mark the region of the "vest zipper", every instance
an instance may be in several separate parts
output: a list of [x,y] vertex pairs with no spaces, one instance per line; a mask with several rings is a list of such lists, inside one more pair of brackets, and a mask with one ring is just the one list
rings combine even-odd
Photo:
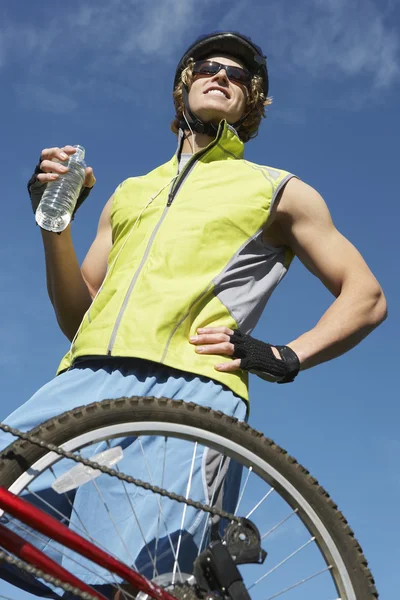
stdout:
[[184,181],[185,181],[192,170],[201,157],[203,157],[207,152],[211,150],[216,146],[220,139],[222,134],[222,128],[212,143],[202,150],[199,151],[191,157],[185,166],[180,177],[178,178],[172,186],[168,198],[167,203],[167,207],[171,206],[172,203]]
[[107,349],[107,355],[111,356],[120,324],[124,313],[135,285],[146,261],[151,249],[155,237],[173,201],[182,185],[200,158],[206,154],[209,150],[213,149],[218,142],[221,136],[221,131],[211,145],[195,154],[188,162],[183,170],[181,175],[172,186],[168,196],[167,203],[160,218],[153,231],[146,247],[146,249],[138,268],[133,277],[114,325]]
[[146,261],[155,237],[168,211],[168,207],[165,207],[162,214],[151,235],[144,254],[140,263],[132,279],[129,287],[127,291],[122,305],[115,322],[108,346],[107,355],[111,355],[112,351],[120,324],[127,305],[132,292],[137,280]]

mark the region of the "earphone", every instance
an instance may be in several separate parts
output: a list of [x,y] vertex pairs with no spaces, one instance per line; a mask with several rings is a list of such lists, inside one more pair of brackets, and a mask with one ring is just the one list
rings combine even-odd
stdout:
[[185,114],[185,112],[183,112],[183,115],[186,122],[192,135],[192,154],[196,153],[195,152],[195,142],[194,133],[189,123]]

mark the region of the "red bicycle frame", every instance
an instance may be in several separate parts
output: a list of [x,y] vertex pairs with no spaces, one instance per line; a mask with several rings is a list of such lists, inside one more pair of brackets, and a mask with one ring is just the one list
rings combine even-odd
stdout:
[[[131,569],[126,565],[100,549],[43,511],[35,507],[19,497],[0,487],[0,508],[41,533],[60,543],[120,577],[126,582],[131,584],[155,600],[177,600],[174,596]],[[39,550],[14,533],[0,525],[0,545],[20,558],[41,569],[48,574],[93,595],[101,600],[106,600],[103,596],[59,565]]]

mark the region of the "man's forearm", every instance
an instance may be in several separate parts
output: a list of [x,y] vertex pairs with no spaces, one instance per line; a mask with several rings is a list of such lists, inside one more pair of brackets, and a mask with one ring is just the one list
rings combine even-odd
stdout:
[[59,235],[42,230],[42,235],[45,252],[47,285],[49,296],[54,308],[60,328],[68,339],[72,340],[81,322],[84,315],[91,303],[91,297],[83,278],[73,245],[70,230],[70,226]]
[[386,301],[381,289],[348,291],[344,288],[341,293],[322,317],[315,327],[288,344],[297,354],[301,363],[301,371],[337,357],[343,354],[355,346],[386,318]]

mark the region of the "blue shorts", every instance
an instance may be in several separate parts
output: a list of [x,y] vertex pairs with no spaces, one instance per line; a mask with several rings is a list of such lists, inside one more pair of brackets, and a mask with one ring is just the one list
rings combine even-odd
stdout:
[[[176,548],[179,535],[183,531],[180,554],[187,561],[179,561],[182,571],[190,572],[203,536],[206,514],[186,506],[182,527],[184,505],[163,498],[162,526],[157,521],[159,496],[135,486],[129,486],[129,494],[121,494],[121,483],[104,475],[96,481],[102,498],[94,485],[88,483],[74,492],[72,513],[68,498],[61,495],[57,507],[63,515],[68,513],[73,527],[80,528],[79,517],[84,523],[88,535],[92,535],[100,545],[114,555],[133,565],[151,579],[153,572],[148,550],[157,547],[157,569],[159,573],[172,571],[171,538]],[[26,432],[47,420],[75,407],[103,400],[125,396],[154,396],[194,402],[223,412],[240,420],[247,420],[247,407],[246,402],[220,383],[147,361],[137,359],[84,360],[44,386],[27,402],[8,417],[6,423]],[[123,447],[124,457],[118,464],[120,470],[148,482],[151,472],[151,482],[183,495],[187,494],[188,466],[193,462],[193,474],[189,496],[208,504],[211,499],[211,482],[215,480],[217,463],[220,477],[221,467],[214,451],[199,448],[193,461],[193,444],[180,440],[168,440],[168,453],[173,453],[174,469],[167,470],[162,479],[163,438],[149,436],[138,441],[136,436],[112,442]],[[97,586],[113,580],[106,572],[90,563],[91,575],[83,566],[87,563],[83,558],[78,564],[59,552],[56,544],[46,547],[46,553],[88,584]],[[241,474],[240,467],[224,465],[224,478],[220,500],[226,510],[233,511],[237,500]],[[48,588],[27,577],[23,580],[11,570],[1,567],[0,574],[3,578],[38,595],[48,595]],[[41,477],[32,484],[35,492],[45,497],[53,480],[50,473]],[[117,504],[117,529],[123,535],[117,536],[106,513],[108,508]],[[16,439],[12,436],[0,432],[0,451]],[[48,544],[48,539],[33,537],[28,540],[42,549]],[[132,505],[146,538],[146,548],[136,520],[132,518]],[[96,452],[106,449],[103,443],[96,446]]]

